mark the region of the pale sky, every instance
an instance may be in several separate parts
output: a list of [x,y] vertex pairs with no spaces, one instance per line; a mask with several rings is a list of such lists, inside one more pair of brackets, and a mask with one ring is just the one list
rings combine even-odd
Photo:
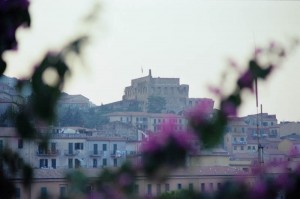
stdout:
[[[98,22],[92,26],[91,37],[91,43],[85,48],[84,55],[85,67],[74,67],[72,78],[66,86],[65,91],[71,94],[81,94],[87,97],[96,104],[104,104],[121,100],[125,86],[129,86],[132,79],[147,75],[150,68],[154,77],[179,77],[182,84],[190,84],[190,97],[209,97],[216,99],[207,89],[208,85],[219,85],[221,74],[227,70],[229,74],[234,74],[233,70],[229,70],[227,60],[232,58],[243,66],[251,54],[255,46],[266,46],[272,41],[278,42],[288,45],[291,38],[296,37],[300,38],[300,2],[294,1],[226,1],[194,0],[102,0]],[[81,30],[91,30],[80,26],[80,19],[97,0],[32,0],[30,11],[32,15],[32,28],[28,30],[19,30],[18,37],[20,46],[18,52],[8,53],[4,56],[9,64],[6,75],[17,77],[27,77],[31,72],[33,63],[37,63],[48,49],[58,49]],[[300,48],[289,56],[283,66],[274,72],[268,82],[259,85],[259,100],[263,105],[264,112],[271,114],[276,114],[279,121],[300,121],[300,92],[298,79],[300,74]],[[245,95],[246,102],[240,111],[241,116],[256,113],[255,97],[251,95]],[[233,84],[228,81],[226,85]]]

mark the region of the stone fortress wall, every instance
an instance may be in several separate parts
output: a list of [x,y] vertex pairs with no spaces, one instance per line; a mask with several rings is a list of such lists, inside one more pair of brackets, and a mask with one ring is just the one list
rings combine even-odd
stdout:
[[178,113],[183,110],[184,110],[187,105],[188,101],[189,90],[189,86],[185,84],[180,84],[180,78],[153,78],[150,69],[148,76],[143,77],[131,80],[131,86],[126,87],[124,93],[123,100],[137,100],[143,102],[143,109],[146,110],[147,106],[148,97],[153,96],[157,96],[164,97],[166,101],[166,112]]

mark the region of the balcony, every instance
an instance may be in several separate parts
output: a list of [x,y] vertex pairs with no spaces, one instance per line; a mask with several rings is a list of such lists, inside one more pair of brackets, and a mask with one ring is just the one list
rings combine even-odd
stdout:
[[123,151],[117,150],[115,151],[111,154],[112,159],[113,158],[120,158],[125,156],[126,152],[127,151]]
[[245,141],[233,141],[232,144],[235,145],[246,145],[248,143]]
[[99,157],[103,156],[103,151],[90,151],[89,154],[91,157]]
[[74,156],[79,154],[79,151],[78,150],[68,151],[70,150],[65,150],[64,152],[65,156]]
[[36,152],[37,156],[55,156],[59,155],[59,150],[50,150],[44,151],[46,150],[41,150]]
[[126,154],[127,157],[132,157],[139,156],[139,153],[136,151],[127,151]]

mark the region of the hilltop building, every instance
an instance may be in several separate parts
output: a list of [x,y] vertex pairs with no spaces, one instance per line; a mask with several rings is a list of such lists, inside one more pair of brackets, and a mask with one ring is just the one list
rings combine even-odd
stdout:
[[70,108],[77,108],[83,110],[87,110],[87,109],[92,107],[95,106],[89,99],[82,95],[70,95],[66,93],[62,93],[57,103],[58,108],[65,108],[63,109]]
[[125,88],[123,98],[123,100],[136,100],[142,102],[142,109],[145,113],[147,110],[148,101],[149,97],[163,97],[166,102],[166,106],[164,112],[169,113],[173,113],[178,114],[184,111],[189,107],[193,106],[199,102],[204,101],[209,104],[212,111],[214,103],[213,99],[203,98],[189,98],[189,86],[186,84],[180,84],[180,78],[164,78],[156,77],[158,78],[153,77],[150,69],[148,76],[143,77],[131,80],[131,85]]

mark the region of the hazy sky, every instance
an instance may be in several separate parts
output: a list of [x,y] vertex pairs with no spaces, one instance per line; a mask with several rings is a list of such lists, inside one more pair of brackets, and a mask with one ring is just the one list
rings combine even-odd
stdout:
[[[182,84],[190,84],[190,97],[214,97],[207,89],[208,85],[219,85],[221,74],[226,70],[233,78],[235,72],[228,67],[227,60],[231,58],[243,65],[250,56],[255,46],[266,46],[272,41],[289,44],[291,38],[296,37],[300,38],[300,2],[292,1],[217,1],[185,0],[105,0],[101,2],[99,21],[91,32],[92,42],[85,49],[84,58],[86,67],[75,67],[72,78],[66,87],[66,91],[71,94],[81,94],[87,97],[97,104],[106,103],[121,100],[125,86],[129,86],[131,79],[147,75],[150,68],[154,77],[179,77]],[[95,0],[45,0],[41,1],[32,0],[31,8],[32,18],[32,29],[19,31],[18,35],[20,46],[18,53],[7,53],[5,57],[9,63],[9,67],[6,72],[7,76],[25,77],[32,72],[30,67],[40,59],[41,55],[49,49],[57,49],[77,32],[81,28],[79,20],[89,9]],[[260,101],[263,105],[265,113],[276,114],[279,120],[300,121],[300,92],[298,79],[300,74],[300,48],[286,59],[282,68],[275,71],[268,83],[259,85]],[[246,103],[240,111],[241,115],[252,114],[256,113],[254,95],[245,95]]]

